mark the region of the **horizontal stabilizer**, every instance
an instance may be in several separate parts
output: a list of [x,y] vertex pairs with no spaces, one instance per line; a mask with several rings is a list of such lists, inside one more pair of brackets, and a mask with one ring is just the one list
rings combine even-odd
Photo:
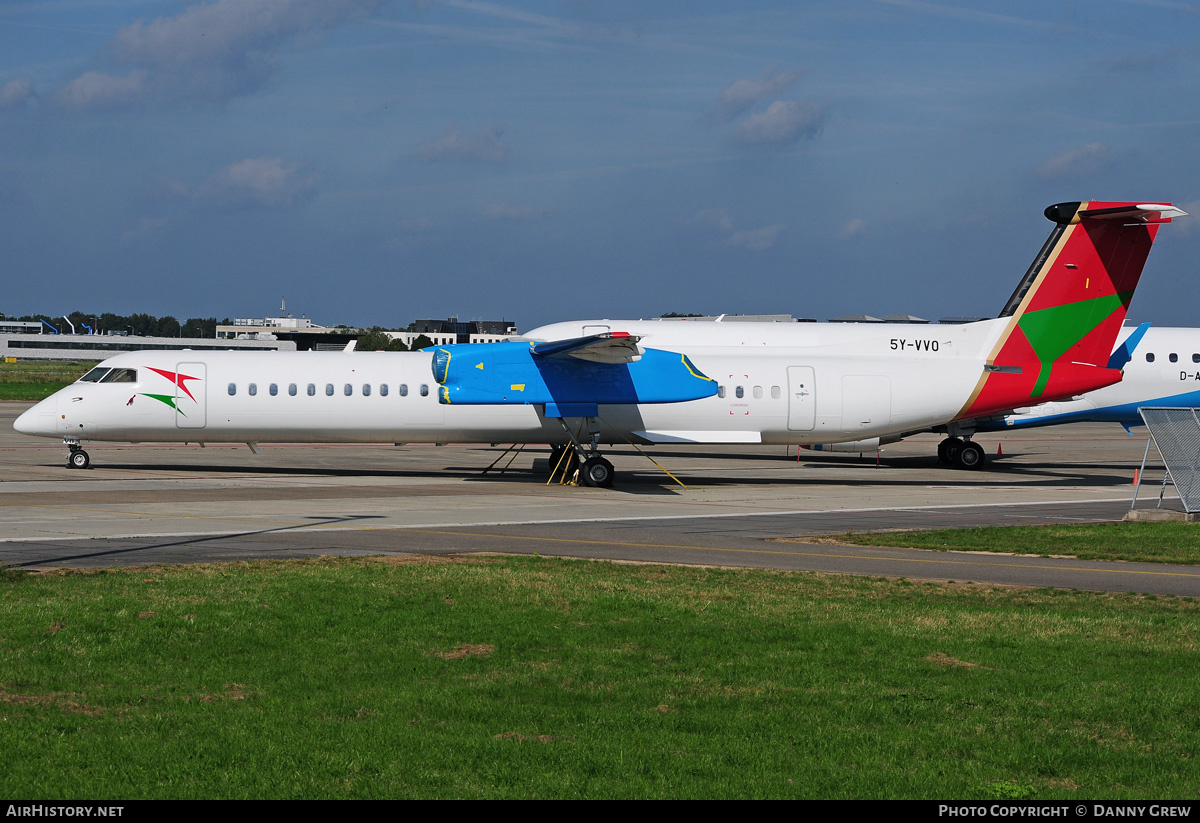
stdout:
[[1079,218],[1086,219],[1135,221],[1146,223],[1167,223],[1176,217],[1186,216],[1186,212],[1169,204],[1137,204],[1137,205],[1106,208],[1100,207],[1083,209],[1079,211]]
[[530,352],[537,357],[563,357],[568,356],[590,361],[604,363],[624,363],[633,362],[641,356],[642,351],[637,345],[641,337],[624,332],[606,332],[600,334],[571,339],[530,344]]

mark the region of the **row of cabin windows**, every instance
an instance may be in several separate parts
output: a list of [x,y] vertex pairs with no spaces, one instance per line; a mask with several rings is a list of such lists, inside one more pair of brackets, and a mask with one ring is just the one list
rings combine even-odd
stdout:
[[[246,387],[246,393],[251,396],[256,396],[258,392],[258,384],[251,382]],[[294,397],[298,395],[299,389],[298,384],[292,383],[287,385],[287,394]],[[354,396],[354,384],[345,383],[342,390],[344,396]],[[306,387],[305,391],[308,396],[317,396],[317,384],[309,383]],[[362,384],[361,389],[362,396],[370,396],[374,390],[372,384]],[[324,387],[324,395],[329,396],[335,396],[335,384],[327,383]],[[270,383],[267,390],[270,396],[277,396],[279,392],[279,385],[275,383]],[[388,384],[379,384],[378,389],[379,396],[388,396],[390,389]],[[409,393],[409,388],[407,384],[399,384],[398,389],[399,396],[406,397]],[[429,395],[429,384],[420,384],[418,393],[423,397]],[[230,396],[235,396],[238,391],[238,384],[230,382],[227,391]]]
[[[1146,362],[1151,363],[1155,362],[1155,353],[1147,353],[1145,356]],[[1169,362],[1173,363],[1178,362],[1178,355],[1175,353],[1169,353],[1168,358]],[[1200,363],[1200,353],[1192,353],[1192,363]]]
[[[754,399],[762,399],[764,393],[762,386],[753,386],[751,392]],[[781,388],[778,386],[770,386],[770,395],[772,399],[780,399],[781,395]],[[736,386],[734,390],[735,397],[740,399],[745,397],[745,387],[741,386]],[[727,387],[719,384],[717,396],[724,399],[727,395]]]

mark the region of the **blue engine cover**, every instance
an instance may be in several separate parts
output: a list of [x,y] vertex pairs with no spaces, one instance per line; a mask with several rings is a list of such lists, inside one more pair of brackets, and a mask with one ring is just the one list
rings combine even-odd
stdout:
[[440,385],[439,400],[444,404],[500,405],[563,404],[649,404],[688,401],[716,395],[717,383],[694,368],[684,354],[646,348],[639,360],[627,363],[601,363],[570,356],[542,356],[535,354],[529,343],[506,342],[441,346],[433,350],[433,376]]

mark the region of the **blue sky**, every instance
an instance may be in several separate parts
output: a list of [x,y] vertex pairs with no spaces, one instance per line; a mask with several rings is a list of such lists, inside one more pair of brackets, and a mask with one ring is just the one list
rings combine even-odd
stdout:
[[1196,304],[1200,233],[1200,2],[1106,1],[1025,3],[845,2],[468,2],[464,0],[222,0],[196,3],[147,0],[0,0],[0,312],[83,311],[229,317],[273,315],[284,296],[290,312],[326,323],[401,325],[417,317],[508,318],[525,327],[571,318],[655,316],[664,312],[788,313],[821,319],[842,314],[995,315],[1051,229],[1041,212],[1050,203],[1084,199],[1171,201],[1198,215],[1162,229],[1130,316],[1164,325],[1200,325]]

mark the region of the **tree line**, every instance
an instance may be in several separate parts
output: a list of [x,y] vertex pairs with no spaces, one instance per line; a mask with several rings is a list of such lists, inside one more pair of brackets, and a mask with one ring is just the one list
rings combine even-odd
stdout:
[[95,314],[76,311],[68,314],[65,318],[39,314],[10,317],[0,313],[0,318],[31,322],[45,322],[62,333],[70,333],[72,324],[77,334],[89,334],[89,327],[92,333],[104,335],[111,334],[165,337],[204,338],[215,339],[217,326],[230,324],[230,319],[202,318],[190,318],[181,323],[176,317],[170,315],[159,317],[144,313],[125,315],[110,313]]
[[[0,319],[33,322],[43,321],[63,333],[70,333],[72,323],[77,334],[94,333],[98,335],[119,335],[215,339],[217,325],[232,325],[230,318],[190,318],[181,323],[176,317],[170,315],[158,317],[145,313],[122,315],[111,313],[92,314],[76,311],[66,316],[70,324],[61,316],[55,317],[43,314],[36,314],[12,317],[0,312]],[[359,334],[357,348],[366,351],[382,350],[393,351],[408,351],[409,349],[402,341],[390,338],[381,327],[375,326]],[[414,341],[413,350],[433,345],[428,337],[421,335]]]

